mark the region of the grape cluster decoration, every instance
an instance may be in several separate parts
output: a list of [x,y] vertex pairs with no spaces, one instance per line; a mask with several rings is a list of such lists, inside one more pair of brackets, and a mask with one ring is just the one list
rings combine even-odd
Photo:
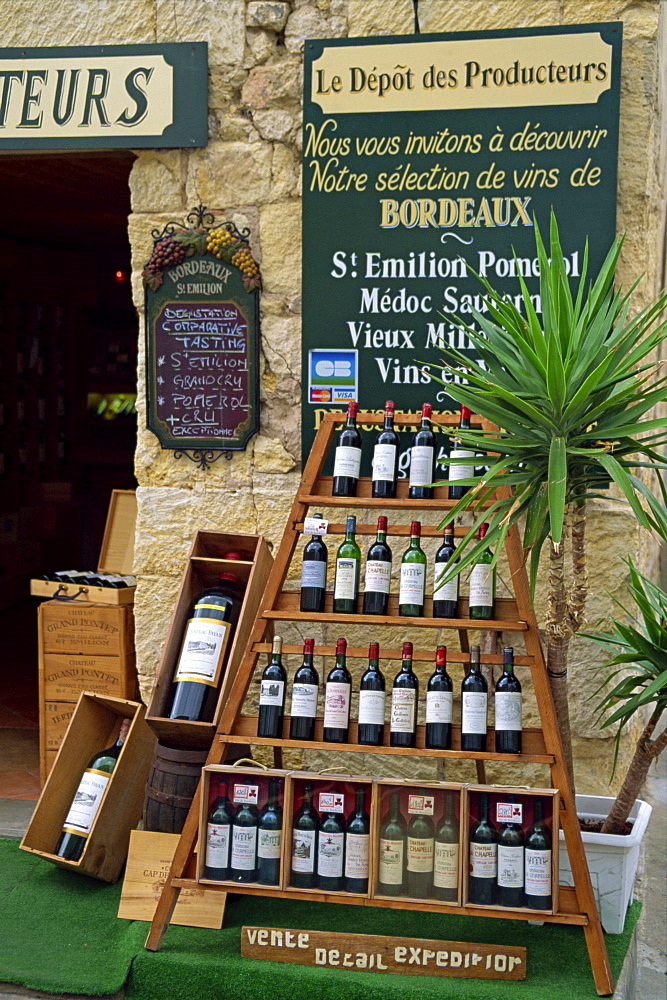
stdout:
[[251,292],[261,287],[261,277],[258,265],[253,256],[247,240],[236,233],[232,233],[224,225],[209,229],[200,228],[175,230],[156,239],[151,256],[142,273],[143,283],[154,291],[163,283],[163,269],[179,265],[186,257],[209,252],[221,260],[239,269],[245,290]]

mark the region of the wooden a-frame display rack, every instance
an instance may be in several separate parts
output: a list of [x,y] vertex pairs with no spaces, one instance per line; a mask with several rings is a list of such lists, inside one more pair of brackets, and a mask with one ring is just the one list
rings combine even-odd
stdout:
[[[310,508],[377,509],[390,515],[391,511],[448,511],[456,502],[445,497],[447,486],[436,488],[433,500],[409,500],[406,481],[399,482],[396,499],[372,499],[370,478],[360,478],[356,498],[333,498],[331,478],[320,475],[337,427],[346,420],[344,413],[325,414],[313,445],[232,691],[224,706],[206,764],[223,764],[231,743],[273,746],[275,767],[282,767],[282,747],[455,759],[475,759],[479,781],[483,781],[485,760],[502,760],[505,764],[541,763],[550,765],[552,786],[560,792],[560,820],[573,874],[574,886],[559,886],[558,912],[531,916],[544,922],[579,925],[584,932],[597,992],[601,997],[612,994],[614,986],[579,827],[573,793],[563,761],[563,752],[536,621],[532,607],[517,527],[510,528],[505,545],[516,600],[495,599],[496,619],[482,622],[466,618],[467,602],[460,600],[461,619],[435,619],[429,616],[431,599],[427,597],[424,617],[398,617],[397,596],[390,596],[388,616],[342,615],[332,613],[332,594],[328,592],[324,612],[306,613],[299,610],[299,591],[282,589]],[[527,655],[515,657],[515,664],[529,666],[542,725],[542,729],[523,729],[522,754],[461,751],[459,726],[453,726],[452,750],[444,751],[424,749],[424,726],[418,726],[416,749],[402,749],[385,746],[378,747],[356,744],[357,723],[351,720],[349,744],[322,743],[322,719],[317,719],[314,742],[257,738],[257,716],[242,715],[243,702],[260,655],[270,653],[273,624],[280,621],[350,625],[399,626],[413,628],[448,628],[459,632],[461,652],[448,651],[449,662],[468,663],[468,630],[516,631],[523,634]],[[181,889],[195,887],[194,854],[198,835],[200,782],[185,823],[166,883],[160,897],[145,946],[151,951],[160,948]],[[421,901],[343,896],[314,892],[307,893],[238,884],[232,889],[223,884],[218,891],[441,912],[442,904]],[[530,920],[531,914],[498,907],[477,908],[464,905],[453,907],[455,912],[480,917]],[[396,426],[417,428],[421,417],[396,414]],[[382,425],[383,415],[359,413],[358,422],[364,425]],[[367,648],[347,648],[348,658],[367,659]],[[345,521],[328,525],[328,535],[345,535]],[[376,524],[357,524],[357,534],[375,536]],[[415,661],[432,661],[433,651],[414,650]],[[335,646],[315,646],[315,655],[334,656]],[[390,535],[409,536],[408,525],[392,525]],[[501,655],[482,654],[482,663],[502,663]],[[422,536],[432,537],[441,535],[435,527],[422,526]],[[456,417],[439,416],[438,424],[456,426]],[[301,645],[284,644],[284,653],[302,653]],[[400,649],[383,650],[383,656],[400,660]],[[472,424],[493,431],[480,417],[472,417]],[[289,717],[285,718],[283,733],[289,734]],[[459,537],[468,529],[455,529]]]

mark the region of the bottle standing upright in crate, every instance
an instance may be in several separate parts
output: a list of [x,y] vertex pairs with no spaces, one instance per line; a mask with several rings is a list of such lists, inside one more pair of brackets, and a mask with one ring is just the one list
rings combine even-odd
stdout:
[[83,774],[65,819],[60,837],[54,851],[55,855],[71,861],[79,861],[105,792],[126,738],[131,723],[130,719],[124,718],[121,724],[119,735],[113,746],[94,755]]
[[369,664],[360,681],[358,719],[358,740],[359,744],[378,746],[383,744],[386,694],[385,679],[379,668],[379,644],[372,641],[369,645]]
[[544,819],[544,804],[541,798],[535,796],[533,804],[533,823],[527,833],[525,843],[525,905],[533,909],[552,910],[552,835]]
[[390,588],[392,564],[392,552],[386,542],[387,518],[381,515],[378,519],[376,540],[368,551],[366,560],[363,603],[363,614],[387,615]]
[[356,418],[358,410],[358,405],[356,401],[350,401],[348,405],[348,412],[346,424],[339,434],[335,451],[334,462],[332,494],[337,497],[355,497],[360,473],[362,443],[360,433],[356,425]]
[[334,613],[349,614],[356,614],[359,588],[361,557],[361,552],[355,539],[356,525],[356,516],[348,515],[346,519],[346,537],[339,547],[336,554],[336,564],[334,584],[333,607]]
[[[242,605],[244,588],[240,579],[231,572],[222,572],[219,577],[219,586],[206,588],[195,600],[187,622],[173,682],[173,696],[168,718],[193,721],[213,721],[221,681]],[[227,552],[223,558],[227,560],[241,560],[239,552]]]
[[231,832],[231,827],[233,819],[233,810],[227,797],[227,784],[220,781],[218,789],[218,794],[210,810],[207,823],[204,878],[223,881],[229,878],[229,859]]
[[459,578],[458,574],[444,584],[442,579],[451,562],[456,559],[456,549],[454,543],[454,523],[445,526],[443,541],[435,556],[434,565],[433,588],[433,617],[454,619],[458,617],[458,606]]
[[420,547],[421,525],[420,521],[412,521],[410,531],[410,543],[403,555],[401,564],[399,590],[399,615],[423,617],[424,613],[425,587],[426,577],[426,556]]
[[422,415],[421,426],[414,435],[412,439],[408,496],[412,499],[433,499],[434,492],[432,484],[435,476],[436,439],[431,425],[432,405],[425,402],[422,407]]
[[433,883],[434,850],[435,832],[432,818],[427,809],[433,809],[433,798],[423,789],[419,789],[415,796],[410,796],[410,803],[413,811],[407,828],[407,862],[406,866],[407,888],[407,895],[411,897],[425,899],[432,895]]
[[363,894],[368,893],[369,875],[369,859],[370,819],[365,807],[365,788],[360,786],[355,790],[355,805],[354,812],[348,817],[345,844],[345,891]]
[[231,846],[230,857],[229,880],[244,883],[257,881],[257,847],[259,816],[257,808],[252,802],[241,802],[233,818],[231,832]]
[[459,825],[455,812],[456,793],[446,790],[444,794],[445,800],[443,816],[436,830],[434,852],[434,895],[436,899],[449,902],[456,902],[458,897],[459,861]]
[[[310,541],[306,544],[303,551],[302,564],[300,598],[300,612],[319,612],[324,610],[327,578],[328,548],[320,535],[313,534]],[[322,521],[322,513],[315,513],[314,517]]]
[[396,493],[399,450],[399,438],[394,429],[394,402],[389,400],[385,405],[384,425],[377,435],[373,453],[372,468],[372,498],[394,498]]
[[521,753],[522,745],[522,690],[520,682],[514,674],[513,647],[503,647],[503,673],[495,685],[494,703],[495,709],[495,750],[499,753]]
[[419,696],[419,681],[413,670],[412,664],[413,646],[412,642],[404,642],[402,650],[402,664],[401,669],[395,676],[392,690],[390,728],[390,746],[407,748],[414,747],[416,742],[417,709]]
[[429,679],[427,687],[426,703],[425,749],[451,749],[451,739],[453,704],[453,686],[451,678],[446,669],[446,647],[442,645],[437,647],[435,670]]
[[269,781],[268,797],[267,802],[259,816],[257,850],[257,881],[263,884],[275,886],[280,883],[280,861],[282,842],[282,810],[279,804],[280,781],[272,777]]
[[490,801],[488,792],[479,792],[478,796],[479,806],[479,819],[472,827],[470,833],[470,871],[468,891],[468,902],[485,905],[493,905],[496,901],[497,886],[498,832],[490,817]]
[[352,679],[346,665],[346,657],[347,641],[343,638],[338,638],[336,645],[336,661],[327,678],[325,689],[325,703],[323,725],[323,741],[327,742],[344,743],[348,742],[349,721]]
[[524,866],[524,836],[519,812],[520,806],[515,796],[509,795],[506,804],[518,815],[509,817],[500,826],[498,838],[498,849],[497,896],[499,905],[506,907],[519,907],[523,906]]
[[319,686],[319,675],[313,664],[314,639],[304,640],[303,661],[295,673],[292,689],[292,697],[289,738],[299,740],[310,740],[314,739],[314,734]]
[[305,783],[303,789],[302,804],[294,818],[292,834],[291,873],[290,883],[294,888],[311,888],[315,887],[316,871],[317,839],[319,820],[318,814],[312,805],[313,787],[312,783]]
[[461,684],[462,702],[461,749],[467,751],[482,752],[486,751],[487,737],[488,691],[488,684],[480,669],[480,646],[471,646],[469,669]]
[[344,795],[336,790],[326,793],[320,793],[319,802],[321,818],[318,831],[317,856],[317,883],[319,888],[326,891],[343,891],[345,883],[345,839],[346,825],[344,815]]
[[405,877],[407,827],[400,810],[400,793],[391,792],[389,810],[381,820],[378,854],[378,890],[381,894],[393,896],[402,895],[404,891]]
[[279,635],[273,639],[271,660],[262,673],[260,688],[259,708],[257,736],[267,738],[282,738],[282,732],[286,692],[287,676],[285,669],[282,663],[282,639]]

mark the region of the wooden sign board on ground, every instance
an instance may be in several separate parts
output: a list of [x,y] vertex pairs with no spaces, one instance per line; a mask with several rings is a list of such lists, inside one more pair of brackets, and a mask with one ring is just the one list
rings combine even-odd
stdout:
[[[131,833],[128,858],[118,914],[118,918],[152,921],[157,903],[168,875],[180,835],[136,830]],[[177,925],[221,929],[226,899],[226,894],[194,886],[180,893],[171,922]]]
[[241,940],[241,953],[243,957],[320,967],[395,974],[491,979],[524,980],[526,975],[526,949],[521,947],[491,945],[400,937],[243,926]]

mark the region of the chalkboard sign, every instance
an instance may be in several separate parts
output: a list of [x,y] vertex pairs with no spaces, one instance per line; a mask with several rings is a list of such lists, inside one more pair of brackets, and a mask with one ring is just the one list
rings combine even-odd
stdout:
[[[176,450],[197,449],[243,450],[259,425],[258,360],[258,280],[249,281],[248,270],[224,260],[208,250],[186,254],[181,232],[169,236],[161,258],[158,239],[152,257],[144,274],[146,282],[147,386],[147,427],[156,434],[163,448]],[[199,247],[206,246],[207,236],[198,231]],[[244,250],[246,258],[257,269],[248,250]],[[165,266],[165,261],[179,261]]]

